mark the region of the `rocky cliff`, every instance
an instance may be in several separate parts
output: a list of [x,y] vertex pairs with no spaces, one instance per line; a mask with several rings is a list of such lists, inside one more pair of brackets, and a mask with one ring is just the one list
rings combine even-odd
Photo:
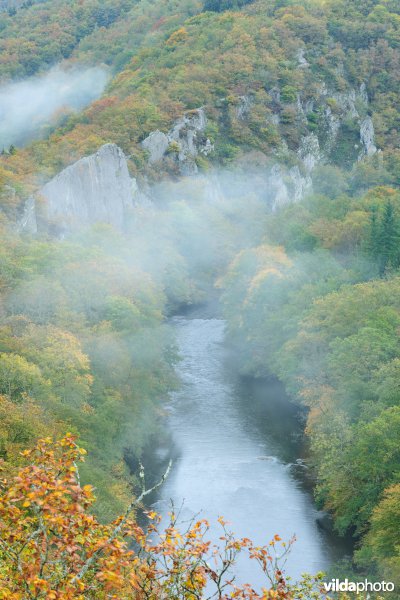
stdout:
[[162,160],[167,154],[172,157],[178,163],[179,170],[182,175],[192,175],[198,173],[198,168],[195,159],[200,153],[206,156],[212,152],[213,146],[211,142],[204,133],[205,131],[207,122],[204,108],[201,108],[186,112],[181,119],[177,120],[169,131],[166,134],[158,130],[151,133],[142,143],[142,148],[148,152],[148,160],[151,165]]
[[[302,133],[296,146],[289,149],[285,139],[285,128],[280,131],[282,143],[278,151],[291,157],[290,161],[279,159],[279,152],[275,157],[273,151],[269,156],[259,153],[265,158],[260,173],[260,193],[272,210],[287,203],[300,201],[312,187],[313,170],[320,164],[330,163],[335,152],[351,164],[378,151],[375,143],[373,122],[368,113],[368,98],[364,84],[359,88],[337,93],[322,84],[314,97],[304,100],[299,93],[289,107],[292,112],[293,127]],[[68,167],[44,186],[36,196],[43,200],[44,220],[58,236],[77,228],[103,222],[123,230],[127,216],[136,204],[148,203],[149,199],[138,187],[136,180],[130,178],[126,157],[120,148],[114,144],[106,144],[96,153],[82,159]],[[198,156],[213,158],[214,143],[206,136],[207,126],[206,108],[187,111],[166,133],[158,130],[152,132],[142,142],[142,147],[147,153],[149,166],[163,163],[167,170],[173,160],[182,176],[192,176],[198,173]],[[272,123],[278,131],[288,109],[287,103],[283,102],[279,90],[274,88],[268,94],[274,101],[265,115],[265,124]],[[33,233],[37,231],[37,214],[34,197],[26,202],[19,229]],[[240,96],[235,108],[236,118],[244,124],[252,117],[253,102],[251,96]],[[319,116],[318,127],[315,131],[310,131],[310,123],[315,114]],[[300,68],[308,68],[303,63]]]
[[[83,158],[65,169],[45,185],[37,195],[42,201],[44,220],[52,225],[58,234],[84,226],[89,226],[99,222],[110,224],[119,229],[123,229],[127,215],[134,205],[135,181],[130,178],[125,155],[119,147],[114,144],[105,144],[95,154]],[[33,216],[32,198],[25,205],[24,219],[21,223],[22,228],[34,231],[35,227]]]
[[[365,84],[339,92],[322,83],[317,87],[312,95],[300,93],[289,101],[283,97],[279,88],[275,87],[268,91],[269,105],[265,106],[264,122],[260,125],[275,132],[280,142],[275,151],[271,148],[266,158],[265,172],[265,196],[273,210],[287,203],[300,201],[312,188],[313,171],[320,164],[337,164],[346,168],[365,157],[369,157],[377,152],[373,122],[369,114],[369,101]],[[214,119],[227,128],[227,105],[231,104],[235,109],[229,113],[227,134],[228,139],[231,132],[232,124],[236,119],[236,130],[252,121],[255,102],[251,94],[230,98],[222,98],[217,105],[203,107],[187,112],[166,132],[155,130],[140,144],[147,153],[149,166],[163,163],[168,172],[167,162],[173,160],[182,176],[198,174],[198,156],[208,157],[212,165],[214,155],[219,149],[220,139],[214,143],[207,135],[207,112],[212,113]],[[304,52],[299,50],[297,57],[299,69],[309,69],[309,64],[304,57]],[[292,142],[298,136],[298,142]]]

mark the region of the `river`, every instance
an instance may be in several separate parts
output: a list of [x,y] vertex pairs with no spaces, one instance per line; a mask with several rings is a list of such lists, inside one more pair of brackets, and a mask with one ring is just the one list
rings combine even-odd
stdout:
[[[166,410],[170,443],[158,448],[159,455],[165,458],[173,452],[175,456],[172,471],[153,504],[160,514],[167,515],[172,498],[176,507],[183,503],[181,518],[187,519],[199,512],[213,523],[221,515],[230,522],[230,527],[236,535],[249,537],[259,544],[264,544],[276,534],[287,540],[295,534],[297,539],[287,561],[286,572],[295,579],[304,571],[315,573],[326,568],[345,553],[345,544],[319,527],[316,521],[319,514],[313,503],[302,460],[303,444],[300,424],[294,407],[289,402],[279,382],[250,382],[241,378],[229,360],[229,351],[224,343],[224,321],[213,318],[197,318],[175,317],[172,321],[182,359],[176,368],[182,381],[182,388],[172,395]],[[236,567],[237,581],[242,583],[248,581],[257,587],[265,583],[254,561],[239,560]],[[212,528],[211,534],[216,541],[221,533]]]

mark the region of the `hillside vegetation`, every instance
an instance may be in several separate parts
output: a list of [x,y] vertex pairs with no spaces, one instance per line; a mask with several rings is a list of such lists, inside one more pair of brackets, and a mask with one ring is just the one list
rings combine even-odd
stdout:
[[[6,471],[12,473],[21,462],[19,451],[44,434],[57,436],[69,429],[78,434],[90,454],[82,476],[98,488],[100,518],[113,517],[129,498],[131,477],[123,457],[139,456],[157,426],[164,396],[176,385],[173,368],[177,356],[164,318],[179,306],[202,300],[215,283],[221,294],[230,342],[235,345],[243,374],[280,377],[293,399],[308,408],[307,426],[319,505],[332,513],[337,531],[356,536],[355,566],[361,574],[383,577],[400,585],[400,301],[400,8],[396,0],[291,0],[219,1],[55,0],[27,3],[0,18],[0,77],[3,82],[44,72],[53,65],[107,64],[113,76],[103,96],[80,113],[64,115],[47,137],[24,148],[5,148],[0,158],[0,223],[2,239],[0,270],[0,452]],[[34,237],[14,232],[27,198],[58,171],[110,141],[120,146],[128,157],[130,172],[144,186],[168,182],[172,197],[152,224],[143,216],[141,236],[133,226],[127,236],[100,225],[61,241],[44,234]],[[269,171],[278,164],[293,200],[291,169],[297,167],[300,178],[313,180],[296,203],[283,202],[269,215],[251,191],[243,194],[242,207],[218,212],[201,204],[198,180],[182,190],[172,182],[181,180],[179,149],[171,142],[162,160],[152,164],[142,143],[153,131],[169,132],[177,120],[203,106],[207,120],[200,142],[209,141],[210,151],[192,157],[201,176],[223,168],[228,177]],[[203,262],[192,259],[207,248]]]

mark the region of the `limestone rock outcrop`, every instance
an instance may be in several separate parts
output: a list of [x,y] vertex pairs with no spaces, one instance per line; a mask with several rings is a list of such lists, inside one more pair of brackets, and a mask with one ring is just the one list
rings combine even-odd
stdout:
[[123,229],[127,211],[133,207],[132,182],[128,170],[126,158],[121,149],[114,144],[105,144],[95,154],[81,159],[61,172],[44,186],[39,193],[44,202],[45,219],[54,225],[61,232],[91,225],[100,222],[110,224],[119,229]]
[[142,146],[149,154],[148,160],[150,164],[156,163],[162,159],[166,152],[168,148],[170,141],[166,134],[158,130],[150,133],[148,137],[142,142]]
[[361,159],[364,153],[368,156],[371,156],[377,152],[377,148],[375,144],[375,134],[374,129],[373,122],[370,116],[366,116],[363,120],[360,125],[360,140],[363,146],[363,151],[360,157]]
[[205,112],[203,108],[199,108],[185,113],[181,119],[177,120],[171,129],[166,134],[158,130],[151,132],[148,137],[143,140],[141,145],[149,154],[148,160],[151,165],[162,160],[170,149],[169,155],[178,162],[179,170],[182,175],[191,175],[196,174],[198,170],[195,158],[200,154],[207,156],[214,148],[211,142],[204,133],[207,122]]
[[22,216],[17,225],[17,231],[32,234],[36,234],[38,230],[37,224],[36,211],[36,204],[35,200],[32,195],[25,203],[23,208],[23,212]]

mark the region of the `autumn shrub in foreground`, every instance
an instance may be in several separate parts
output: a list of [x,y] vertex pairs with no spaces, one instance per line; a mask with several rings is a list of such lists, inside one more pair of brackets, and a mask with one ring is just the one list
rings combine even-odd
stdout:
[[[140,528],[132,515],[143,499],[151,490],[145,488],[143,471],[139,476],[143,484],[141,492],[128,508],[125,514],[109,525],[101,525],[89,511],[95,501],[92,486],[80,484],[78,463],[86,452],[78,447],[73,436],[69,435],[55,443],[50,439],[40,439],[35,449],[22,452],[26,463],[13,478],[1,480],[0,519],[0,598],[10,600],[35,599],[58,600],[144,599],[159,600],[216,598],[223,599],[321,598],[320,578],[306,578],[296,586],[287,584],[281,568],[292,542],[286,545],[277,535],[266,547],[255,547],[249,539],[235,539],[227,529],[223,518],[219,520],[222,530],[220,547],[216,548],[206,538],[209,526],[206,520],[192,521],[183,532],[178,531],[176,516],[171,512],[169,525],[160,534],[159,519],[155,513],[147,513],[149,524],[146,533]],[[235,586],[231,569],[239,552],[247,552],[251,560],[257,561],[265,575],[265,590],[255,592],[250,585]]]

